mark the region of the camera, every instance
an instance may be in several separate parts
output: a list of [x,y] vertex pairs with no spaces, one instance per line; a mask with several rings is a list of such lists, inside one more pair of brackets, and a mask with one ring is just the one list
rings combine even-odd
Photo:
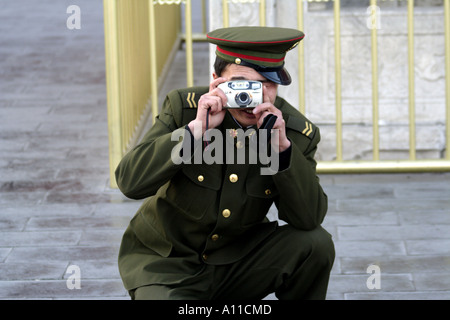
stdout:
[[262,103],[263,102],[262,83],[258,81],[236,80],[222,83],[218,86],[225,94],[228,100],[226,108],[253,108]]

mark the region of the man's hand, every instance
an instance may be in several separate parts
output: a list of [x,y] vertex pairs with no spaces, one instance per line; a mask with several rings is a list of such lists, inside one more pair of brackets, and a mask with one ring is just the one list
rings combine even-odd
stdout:
[[[190,129],[193,134],[195,139],[200,139],[207,129],[218,127],[222,122],[224,118],[226,112],[223,108],[227,102],[227,98],[221,89],[217,88],[219,84],[227,81],[227,79],[222,77],[213,80],[210,84],[209,88],[209,92],[201,96],[198,103],[197,113],[196,118],[188,124]],[[207,112],[209,108],[209,121],[208,128],[206,128],[206,122]]]
[[276,141],[274,146],[275,150],[279,150],[280,153],[284,151],[290,147],[291,143],[287,138],[286,134],[285,123],[284,119],[283,119],[281,111],[278,109],[271,103],[269,98],[263,89],[263,103],[257,106],[253,109],[253,113],[257,119],[257,127],[259,128],[262,124],[266,115],[273,114],[277,116],[277,119],[272,129],[272,130],[277,129],[278,131],[278,141]]

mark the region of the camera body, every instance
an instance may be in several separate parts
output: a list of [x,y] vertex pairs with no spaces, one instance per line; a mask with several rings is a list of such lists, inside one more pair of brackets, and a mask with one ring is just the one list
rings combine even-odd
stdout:
[[262,83],[258,81],[240,80],[231,81],[222,83],[218,86],[225,94],[227,98],[227,105],[225,108],[235,109],[248,108],[253,108],[262,103],[263,101]]

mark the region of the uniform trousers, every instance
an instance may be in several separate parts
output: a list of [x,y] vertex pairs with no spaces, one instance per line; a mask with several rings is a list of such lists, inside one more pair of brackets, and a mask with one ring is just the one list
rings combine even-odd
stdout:
[[205,264],[201,272],[195,277],[174,286],[166,285],[152,285],[140,287],[130,293],[132,298],[138,300],[208,300],[212,299],[223,300],[259,300],[274,292],[277,298],[281,300],[293,300],[310,299],[317,300],[325,299],[327,290],[330,272],[333,264],[335,255],[334,246],[330,234],[320,226],[310,231],[304,231],[285,225],[279,227],[249,254],[237,262],[224,265],[213,265]]

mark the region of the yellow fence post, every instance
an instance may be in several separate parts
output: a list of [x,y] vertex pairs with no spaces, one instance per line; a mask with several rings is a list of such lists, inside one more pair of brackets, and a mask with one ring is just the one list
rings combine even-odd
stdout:
[[444,15],[445,23],[444,21],[445,31],[445,50],[446,72],[446,84],[445,88],[446,94],[446,159],[450,161],[450,0],[444,0]]
[[266,26],[266,5],[265,0],[259,0],[260,4],[260,26]]
[[375,161],[379,160],[379,109],[378,86],[378,61],[377,32],[379,19],[378,15],[379,15],[377,4],[377,0],[371,0],[371,16],[372,20],[371,29],[371,35],[372,57],[372,92],[373,118],[372,122],[373,126],[373,160]]
[[192,7],[191,0],[186,0],[185,5],[185,19],[186,41],[185,39],[186,47],[186,68],[187,84],[188,88],[193,86],[193,51],[192,28]]
[[[304,51],[304,44],[302,40],[298,47],[298,75],[299,97],[299,111],[305,115],[305,106],[306,102],[305,97],[305,74]],[[304,32],[304,11],[303,4],[304,6],[303,0],[297,0],[297,13],[298,29]]]
[[409,156],[410,160],[416,160],[416,149],[415,126],[415,85],[414,62],[414,0],[408,0],[407,12],[408,38],[408,63],[409,85]]
[[202,0],[202,33],[205,34],[207,33],[207,26],[206,9],[206,0]]
[[109,151],[110,185],[113,188],[118,187],[114,178],[114,172],[116,167],[122,158],[122,154],[121,150],[123,149],[121,137],[122,128],[121,123],[120,110],[119,106],[120,102],[119,79],[118,44],[117,19],[117,14],[116,1],[104,0],[103,4],[104,8],[105,58],[107,97],[108,127]]
[[156,38],[156,26],[155,19],[154,4],[153,0],[149,0],[148,10],[149,12],[149,28],[150,60],[150,78],[151,96],[151,100],[152,120],[154,124],[156,117],[158,113],[158,84],[157,86],[158,79],[157,75]]
[[229,13],[228,0],[222,0],[223,19],[223,27],[225,28],[229,27]]
[[340,22],[340,0],[334,0],[334,12],[335,50],[335,78],[336,112],[336,161],[343,161],[342,132],[342,110],[341,87],[341,49]]

